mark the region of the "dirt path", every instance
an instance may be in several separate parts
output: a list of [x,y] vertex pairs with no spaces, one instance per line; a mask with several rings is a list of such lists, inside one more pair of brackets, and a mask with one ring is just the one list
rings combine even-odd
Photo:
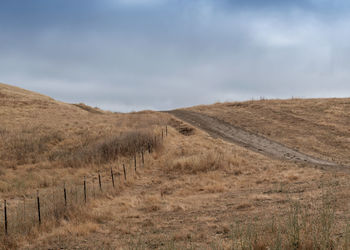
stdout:
[[330,167],[334,170],[340,170],[344,171],[347,168],[328,161],[322,160],[299,152],[279,143],[236,127],[226,122],[210,116],[196,112],[184,110],[172,110],[174,111],[169,111],[169,113],[182,120],[196,127],[205,131],[215,138],[221,138],[227,141],[237,144],[254,151],[268,156],[291,161],[309,163],[326,168]]

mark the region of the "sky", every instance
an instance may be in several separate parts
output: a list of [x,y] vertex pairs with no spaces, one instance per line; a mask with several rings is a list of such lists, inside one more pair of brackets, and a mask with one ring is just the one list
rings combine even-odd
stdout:
[[0,81],[44,94],[65,102],[86,104],[114,111],[125,112],[148,109],[165,110],[194,105],[228,101],[238,101],[263,98],[320,97],[350,97],[350,1],[346,0],[65,0],[0,0]]

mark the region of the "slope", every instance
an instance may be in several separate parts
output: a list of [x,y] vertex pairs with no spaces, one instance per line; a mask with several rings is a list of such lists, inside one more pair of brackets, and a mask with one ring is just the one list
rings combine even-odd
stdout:
[[350,99],[292,99],[288,100],[267,100],[227,103],[219,103],[212,105],[205,105],[189,108],[188,110],[199,112],[229,123],[236,127],[242,128],[247,131],[271,139],[295,150],[326,160],[344,165],[350,165],[350,130],[349,126],[350,122]]

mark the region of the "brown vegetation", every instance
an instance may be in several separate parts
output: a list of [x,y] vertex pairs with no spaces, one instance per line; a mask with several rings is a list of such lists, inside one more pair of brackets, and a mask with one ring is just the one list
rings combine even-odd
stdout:
[[[348,174],[321,170],[307,164],[288,162],[273,159],[209,136],[204,132],[174,118],[167,114],[148,111],[129,114],[116,114],[108,112],[91,112],[76,106],[58,102],[46,97],[5,85],[0,85],[0,138],[0,197],[8,199],[11,207],[19,204],[19,210],[9,210],[19,221],[24,197],[29,201],[38,188],[44,200],[57,200],[56,205],[57,212],[41,227],[34,227],[26,237],[15,234],[3,238],[3,248],[45,249],[49,248],[114,249],[147,249],[151,248],[176,249],[349,249],[350,237],[348,227],[349,193]],[[253,131],[258,130],[262,134],[311,154],[329,159],[333,157],[346,164],[349,151],[345,144],[329,145],[329,152],[324,154],[331,136],[334,132],[342,139],[347,136],[346,119],[341,116],[348,112],[344,109],[328,108],[326,114],[334,129],[323,126],[310,125],[325,122],[321,111],[309,117],[309,111],[305,111],[315,102],[335,103],[335,107],[346,100],[304,100],[264,101],[258,102],[247,102],[248,107],[242,106],[243,116],[226,104],[193,108],[230,121],[236,118],[239,122],[234,124]],[[67,215],[62,207],[62,188],[65,181],[70,191],[77,184],[81,193],[82,178],[87,178],[89,198],[94,197],[93,185],[97,186],[97,170],[101,172],[103,180],[107,180],[110,167],[115,169],[117,188],[105,188],[98,199],[90,199],[88,204],[76,205]],[[128,157],[148,147],[149,142],[157,149],[146,156],[145,167],[131,172],[133,160]],[[153,138],[154,133],[160,135],[165,124],[169,124],[168,135],[160,146],[159,141]],[[303,117],[304,122],[293,122],[277,116],[278,105],[280,115],[288,114]],[[127,165],[131,180],[123,182],[122,164]],[[278,128],[281,136],[266,134]],[[250,105],[261,106],[258,115]],[[306,136],[311,141],[299,139],[299,134]],[[271,115],[271,130],[266,124]],[[24,228],[18,223],[18,232]],[[288,121],[295,127],[287,126]],[[309,134],[303,130],[314,131]],[[49,209],[49,205],[42,204]]]
[[225,121],[249,131],[275,140],[300,151],[317,157],[347,165],[350,165],[350,159],[349,155],[350,149],[350,132],[349,128],[350,120],[350,99],[300,99],[278,100],[267,100],[227,103],[219,103],[207,106],[201,105],[189,109],[191,110],[201,112]]

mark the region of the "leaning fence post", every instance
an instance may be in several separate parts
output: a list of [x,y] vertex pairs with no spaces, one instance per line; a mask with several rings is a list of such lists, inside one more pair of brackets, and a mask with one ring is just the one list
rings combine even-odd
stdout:
[[102,193],[102,189],[101,176],[99,170],[98,173],[98,177],[100,190]]
[[7,202],[8,201],[4,200],[4,220],[5,234],[8,235],[8,228],[7,213]]
[[66,189],[66,185],[64,181],[64,191],[63,189],[64,193],[64,197],[65,207],[67,207],[67,198]]
[[113,188],[115,187],[114,178],[113,169],[111,166],[111,176]]
[[123,164],[123,169],[125,182],[127,180],[126,173],[125,164]]
[[84,203],[88,202],[87,201],[86,187],[86,178],[84,175]]
[[37,204],[38,216],[38,220],[40,226],[41,224],[41,218],[40,205],[39,190],[37,190]]

